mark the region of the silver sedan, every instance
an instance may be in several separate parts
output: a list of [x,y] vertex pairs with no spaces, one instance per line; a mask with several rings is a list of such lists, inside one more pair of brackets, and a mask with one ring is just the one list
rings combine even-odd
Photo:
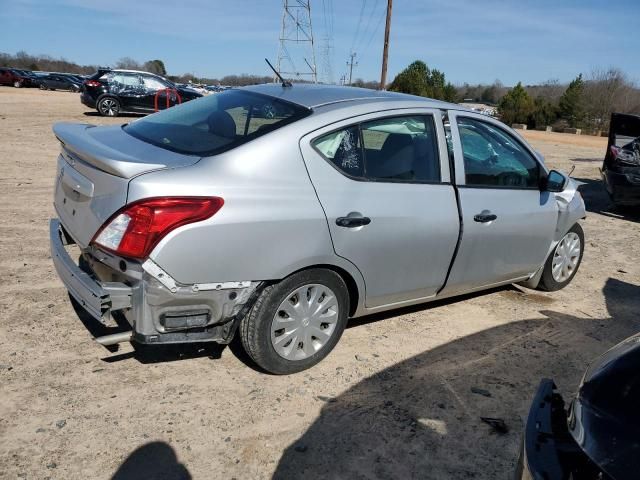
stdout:
[[[238,334],[250,357],[266,371],[283,374],[304,370],[321,361],[337,344],[349,318],[453,296],[515,282],[550,291],[565,287],[577,273],[583,253],[584,233],[578,222],[586,212],[575,182],[563,173],[548,170],[539,156],[518,134],[499,122],[456,105],[413,96],[346,87],[273,84],[230,90],[163,111],[123,126],[55,125],[54,132],[61,144],[54,201],[58,218],[50,220],[51,252],[58,274],[75,300],[99,321],[109,323],[113,315],[127,318],[132,331],[96,339],[103,345],[126,341],[150,344],[211,341],[228,343]],[[79,264],[67,253],[71,243],[82,250]]]

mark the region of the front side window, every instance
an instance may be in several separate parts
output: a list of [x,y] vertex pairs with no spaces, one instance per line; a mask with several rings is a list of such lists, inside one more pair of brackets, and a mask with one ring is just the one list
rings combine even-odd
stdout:
[[154,91],[162,90],[167,88],[167,84],[166,86],[162,81],[158,79],[153,77],[143,76],[143,82],[146,89]]
[[498,128],[488,123],[470,118],[458,117],[457,122],[462,147],[465,171],[465,181],[467,185],[476,186],[515,188],[539,188],[540,168],[536,160],[521,145],[515,138]]
[[[208,156],[228,150],[306,116],[311,111],[303,107],[263,95],[241,90],[229,90],[221,93],[193,100],[135,121],[123,127],[127,133],[139,139],[168,150],[191,155]],[[259,114],[265,104],[273,105],[274,111],[273,115]]]
[[432,116],[405,116],[385,118],[347,127],[319,137],[312,142],[313,146],[323,157],[348,176],[374,181],[403,182],[421,182],[428,183],[440,181],[440,167],[435,126]]

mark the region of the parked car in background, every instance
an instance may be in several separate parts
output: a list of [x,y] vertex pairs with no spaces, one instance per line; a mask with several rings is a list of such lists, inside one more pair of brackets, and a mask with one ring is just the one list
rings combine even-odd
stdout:
[[614,347],[593,362],[585,374],[577,393],[565,411],[565,403],[552,380],[546,379],[542,381],[531,405],[524,436],[523,447],[516,474],[516,479],[601,480],[636,479],[640,470],[640,444],[638,440],[638,429],[640,425],[640,376],[637,371],[640,364],[640,335],[635,335]]
[[[230,90],[184,104],[122,126],[54,125],[54,133],[61,143],[54,203],[58,218],[49,223],[52,258],[59,275],[73,297],[97,319],[105,321],[113,310],[127,317],[133,331],[97,340],[104,344],[128,341],[150,344],[210,341],[229,343],[238,331],[243,346],[254,361],[267,371],[282,374],[304,370],[321,361],[338,343],[348,319],[516,282],[553,292],[566,286],[576,275],[583,255],[584,235],[579,221],[586,213],[576,182],[560,172],[548,170],[524,140],[504,124],[456,105],[414,96],[347,87],[311,85],[282,86],[271,84]],[[74,243],[81,248],[83,261],[78,266],[63,247]],[[272,119],[252,114],[268,103],[276,113]],[[450,147],[445,136],[445,123],[449,125]]]
[[605,187],[610,197],[615,204],[620,206],[633,205],[640,205],[640,115],[613,113],[611,118],[608,144],[601,172]]
[[48,74],[38,78],[38,80],[40,89],[45,90],[64,90],[74,92],[79,92],[81,88],[81,84],[76,80],[64,74]]
[[17,69],[1,67],[0,70],[0,85],[10,85],[17,88],[26,87],[34,87],[38,85],[36,79],[30,72]]
[[126,70],[101,69],[82,83],[81,103],[91,108],[95,108],[102,116],[116,116],[123,112],[146,113],[152,113],[158,109],[163,109],[198,98],[203,97],[200,93],[188,88],[180,87],[160,76],[146,72]]

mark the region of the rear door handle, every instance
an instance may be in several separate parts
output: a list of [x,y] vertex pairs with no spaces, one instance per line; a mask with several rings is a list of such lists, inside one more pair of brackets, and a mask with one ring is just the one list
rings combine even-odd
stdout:
[[336,224],[341,227],[352,228],[368,225],[371,223],[371,219],[368,217],[338,217],[336,220]]
[[487,223],[493,221],[497,219],[497,215],[489,213],[483,213],[477,214],[473,217],[475,222],[483,223]]

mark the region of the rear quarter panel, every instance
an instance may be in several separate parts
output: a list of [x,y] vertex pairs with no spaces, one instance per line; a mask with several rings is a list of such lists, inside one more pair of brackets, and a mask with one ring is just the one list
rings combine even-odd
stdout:
[[333,251],[325,216],[308,176],[299,151],[297,133],[285,127],[228,152],[204,159],[192,167],[154,172],[139,176],[130,182],[128,203],[146,197],[172,195],[221,196],[225,203],[221,210],[208,220],[180,228],[172,232],[160,242],[151,254],[151,258],[182,284],[211,282],[280,279],[299,269],[318,264],[339,262]]

